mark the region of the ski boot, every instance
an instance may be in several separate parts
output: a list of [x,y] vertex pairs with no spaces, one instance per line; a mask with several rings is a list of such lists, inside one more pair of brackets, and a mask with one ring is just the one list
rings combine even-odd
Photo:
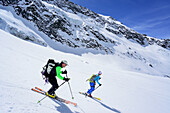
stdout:
[[47,92],[46,91],[46,95],[52,98],[56,98],[57,96],[54,94],[50,94]]
[[85,97],[86,96],[92,97],[92,95],[88,93],[85,93]]
[[90,94],[87,96],[92,97],[92,95]]

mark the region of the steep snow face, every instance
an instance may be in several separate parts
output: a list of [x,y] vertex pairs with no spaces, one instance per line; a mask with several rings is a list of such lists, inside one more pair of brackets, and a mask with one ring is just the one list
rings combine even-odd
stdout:
[[[132,42],[137,43],[143,46],[151,45],[152,44],[156,44],[165,48],[169,49],[170,47],[169,40],[154,40],[154,37],[151,41],[146,35],[140,34],[122,24],[116,20],[111,17],[98,14],[86,8],[77,5],[67,0],[30,0],[24,0],[20,1],[20,0],[15,1],[9,0],[7,1],[2,1],[2,5],[9,5],[13,7],[17,15],[19,15],[25,19],[29,21],[33,22],[36,27],[45,34],[51,39],[53,44],[47,44],[55,49],[61,50],[62,46],[58,49],[58,45],[68,46],[70,52],[73,48],[80,50],[78,54],[82,54],[82,50],[85,50],[84,53],[87,52],[99,53],[108,54],[114,54],[114,46],[119,44],[118,40],[114,39],[118,37],[121,38],[125,38]],[[107,31],[113,35],[108,37],[105,36]]]
[[[50,4],[46,2],[42,2],[41,6],[46,7],[47,11],[43,12],[41,12],[41,16],[48,14],[48,15],[52,13],[55,14],[56,12],[62,17],[66,18],[76,25],[83,26],[91,25],[90,27],[98,29],[97,31],[100,31],[102,37],[107,37],[107,39],[105,40],[98,40],[94,37],[88,36],[90,37],[84,37],[84,33],[91,34],[92,34],[89,30],[89,29],[86,30],[90,32],[79,31],[79,29],[75,27],[72,30],[73,35],[79,37],[79,38],[75,44],[80,45],[85,45],[79,48],[74,48],[67,46],[64,43],[63,46],[60,42],[56,42],[55,39],[51,39],[44,33],[39,31],[34,22],[29,21],[21,17],[16,15],[13,10],[12,7],[7,7],[1,6],[0,11],[0,19],[1,17],[0,29],[1,29],[23,39],[28,40],[32,42],[37,43],[41,45],[48,46],[55,49],[63,52],[72,53],[78,55],[82,55],[82,54],[90,52],[96,54],[105,54],[106,50],[109,54],[109,50],[116,56],[122,58],[122,62],[120,62],[120,66],[126,64],[124,68],[129,70],[136,71],[141,71],[139,72],[155,75],[165,76],[169,75],[169,59],[170,55],[168,50],[156,45],[156,44],[152,43],[152,45],[145,46],[145,47],[131,41],[130,41],[123,36],[117,35],[105,29],[108,24],[105,24],[104,28],[101,27],[101,28],[97,25],[89,21],[89,17],[81,17],[82,15],[78,14],[74,14],[70,12],[68,12],[54,5]],[[61,30],[55,30],[61,34],[66,38],[62,40],[68,41],[70,40],[74,41],[73,36],[71,40],[69,35],[68,37],[66,33]],[[109,17],[99,15],[103,18],[104,18],[110,22],[115,22],[117,21]],[[98,46],[100,41],[101,45],[98,49],[97,49],[94,43],[86,41],[89,40],[94,40]],[[55,22],[57,18],[54,18],[54,20],[49,21],[48,26],[51,26],[51,23]],[[107,49],[102,48],[104,49],[101,50],[102,47],[107,47]],[[82,44],[80,40],[79,39],[84,40]],[[89,48],[84,48],[85,46],[87,47],[87,44]],[[133,64],[138,64],[137,63],[141,65],[135,65]],[[30,3],[34,4],[34,2]],[[25,8],[27,8],[26,5]]]
[[0,29],[4,30],[22,39],[33,42],[37,44],[39,44],[43,46],[47,46],[47,45],[42,38],[31,29],[30,30],[29,23],[32,24],[29,22],[28,24],[29,26],[27,26],[21,21],[22,19],[21,17],[20,19],[13,16],[15,15],[14,12],[13,13],[11,8],[8,8],[10,7],[4,9],[4,7],[0,6]]
[[[152,75],[156,74],[155,70],[151,67],[143,66],[143,63],[138,60],[128,58],[121,54],[107,55],[100,55],[102,54],[95,55],[91,53],[85,54],[81,56],[61,52],[53,49],[28,42],[22,40],[2,30],[0,30],[0,74],[0,113],[5,113],[9,112],[16,113],[85,113],[169,113],[170,109],[169,104],[170,106],[170,89],[169,85],[170,83],[170,79],[168,78],[156,76],[151,76],[147,74],[141,73],[141,70],[132,71],[129,70],[130,68],[139,67],[143,70],[149,70]],[[49,58],[53,58],[57,61],[60,61],[64,59],[68,61],[69,65],[67,68],[68,72],[68,76],[71,78],[70,83],[73,92],[74,100],[71,99],[71,95],[69,91],[68,83],[65,84],[56,91],[57,95],[63,98],[76,102],[79,106],[75,107],[57,101],[53,101],[49,98],[44,99],[41,104],[37,104],[37,101],[45,97],[32,91],[31,92],[31,88],[36,86],[41,88],[47,91],[52,85],[48,84],[44,85],[40,72],[42,68],[45,64]],[[93,74],[97,73],[100,69],[103,73],[99,82],[103,85],[93,92],[93,96],[100,97],[103,101],[97,101],[79,94],[79,91],[85,92],[89,87],[89,83],[85,81]],[[143,54],[148,54],[148,57],[154,57],[160,62],[159,66],[160,70],[158,70],[157,75],[163,69],[165,72],[165,67],[161,65],[166,64],[169,68],[170,62],[164,57],[170,52],[158,47],[160,46],[152,45],[154,46],[149,46],[144,50]],[[117,47],[122,53],[125,51],[122,47]],[[58,79],[58,83],[60,84],[64,81]],[[136,44],[136,50],[141,48],[137,47],[141,45]],[[153,50],[153,56],[149,55]],[[166,70],[168,75],[170,74],[169,70]]]

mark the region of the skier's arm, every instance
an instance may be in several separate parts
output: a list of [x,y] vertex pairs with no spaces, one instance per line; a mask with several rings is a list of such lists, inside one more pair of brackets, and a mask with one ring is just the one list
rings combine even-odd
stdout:
[[88,79],[87,79],[86,82],[90,80]]
[[65,78],[60,75],[62,74],[61,67],[59,66],[57,67],[56,68],[57,77],[62,80]]
[[94,80],[100,85],[99,81],[100,77],[98,75]]

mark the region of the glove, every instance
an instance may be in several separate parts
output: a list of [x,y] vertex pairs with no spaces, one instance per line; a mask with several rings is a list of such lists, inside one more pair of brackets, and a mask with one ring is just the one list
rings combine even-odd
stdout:
[[62,74],[67,74],[67,70],[63,71],[62,70]]
[[102,84],[99,84],[100,87]]
[[71,79],[69,78],[65,78],[65,76],[63,80],[65,80],[67,82]]

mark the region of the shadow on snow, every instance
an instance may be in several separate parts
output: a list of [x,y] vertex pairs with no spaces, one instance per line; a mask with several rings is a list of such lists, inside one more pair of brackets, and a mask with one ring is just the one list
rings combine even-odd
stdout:
[[99,103],[104,107],[112,111],[118,113],[122,113],[120,111],[114,108],[112,108],[98,100],[94,99],[92,99]]
[[74,112],[73,112],[63,103],[57,100],[53,99],[52,99],[55,103],[59,104],[59,106],[55,106],[56,110],[60,112],[61,113],[80,113],[76,111]]

